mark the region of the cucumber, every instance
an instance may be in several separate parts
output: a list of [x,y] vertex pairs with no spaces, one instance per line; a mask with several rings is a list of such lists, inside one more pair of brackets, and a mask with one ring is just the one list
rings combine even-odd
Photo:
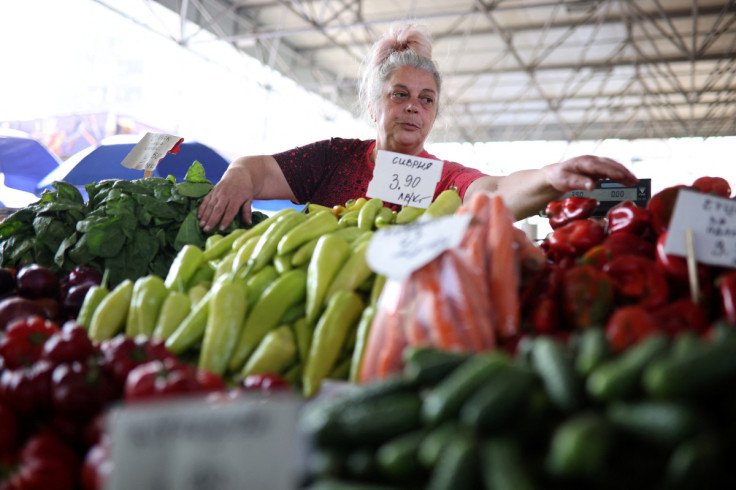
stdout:
[[438,461],[431,473],[425,490],[450,490],[471,489],[479,487],[479,473],[474,442],[470,437],[464,438],[455,438],[444,448]]
[[607,417],[613,426],[644,442],[652,443],[667,447],[672,447],[690,437],[700,430],[704,424],[699,413],[691,406],[682,402],[647,400],[636,402],[624,402],[618,401],[610,403],[607,407],[606,412]]
[[419,474],[422,469],[418,456],[419,448],[428,431],[422,428],[398,436],[380,445],[376,451],[376,459],[377,467],[382,474],[393,481],[406,481],[414,478]]
[[455,420],[450,420],[436,427],[432,428],[425,436],[421,442],[418,449],[418,459],[421,465],[427,468],[433,468],[438,462],[443,449],[449,445],[450,441],[456,438],[468,438],[472,436],[472,431]]
[[573,357],[561,341],[547,336],[541,336],[536,338],[532,347],[531,356],[532,365],[540,377],[551,402],[555,407],[564,412],[572,412],[581,406],[582,398],[581,380],[575,370]]
[[711,391],[716,390],[725,385],[736,380],[736,338],[727,338],[717,342],[710,342],[684,353],[669,356],[649,365],[643,374],[643,382],[645,390],[652,396],[656,398],[679,398],[692,397]]
[[479,452],[481,472],[484,488],[488,490],[533,490],[538,487],[534,483],[528,468],[524,465],[518,440],[512,437],[499,437],[481,442]]
[[350,478],[364,480],[373,479],[377,471],[377,466],[375,454],[375,450],[372,446],[367,448],[358,448],[351,451],[346,455],[343,465],[345,475]]
[[582,332],[579,339],[576,357],[575,358],[575,368],[577,373],[582,376],[588,376],[594,369],[611,355],[610,347],[603,328],[599,327],[590,327]]
[[548,454],[545,463],[547,471],[552,475],[558,477],[572,478],[593,479],[601,474],[604,464],[612,446],[613,434],[611,427],[603,415],[594,411],[582,411],[574,414],[559,425],[553,433]]
[[330,416],[334,421],[331,430],[330,438],[346,446],[379,444],[406,432],[419,428],[421,403],[418,393],[399,393],[347,407],[338,413],[334,413]]
[[443,379],[448,375],[457,367],[473,355],[469,353],[450,351],[433,347],[410,347],[404,350],[403,356],[404,364],[404,373],[406,377],[422,386],[430,386],[434,385]]
[[469,396],[477,390],[479,386],[486,382],[490,376],[498,372],[510,363],[509,356],[500,351],[495,351],[489,354],[477,354],[469,358],[454,370],[432,389],[425,397],[422,405],[421,414],[423,422],[430,425],[435,425],[456,416],[461,406]]
[[319,399],[309,403],[304,409],[299,419],[299,430],[316,445],[320,446],[343,445],[340,421],[336,415],[352,407],[359,406],[365,403],[371,403],[403,393],[416,393],[416,387],[414,383],[402,377],[394,377],[367,384],[356,388],[352,391],[331,398]]
[[510,365],[488,379],[462,406],[459,413],[459,419],[470,427],[474,427],[486,434],[496,433],[507,427],[509,422],[527,400],[536,378],[533,372],[518,365]]
[[642,374],[645,368],[656,359],[661,357],[667,353],[669,341],[664,334],[656,334],[641,341],[619,355],[602,363],[592,371],[586,380],[585,387],[590,396],[600,401],[610,401],[624,398],[640,387]]
[[304,488],[304,490],[400,490],[402,488],[388,485],[377,484],[354,481],[342,478],[325,478],[313,482]]
[[708,433],[704,433],[679,443],[672,452],[665,470],[665,480],[667,488],[677,489],[692,488],[715,488],[718,483],[718,460],[721,452],[721,448],[715,436]]

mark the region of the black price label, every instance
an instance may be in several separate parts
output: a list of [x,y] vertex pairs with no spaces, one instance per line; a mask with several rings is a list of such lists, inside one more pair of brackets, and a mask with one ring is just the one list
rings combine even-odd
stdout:
[[593,214],[594,217],[604,217],[611,208],[623,201],[633,201],[638,207],[646,207],[647,203],[651,197],[651,179],[639,179],[636,185],[631,187],[624,186],[616,182],[608,180],[598,182],[595,189],[591,191],[579,190],[569,192],[564,195],[563,198],[571,196],[588,197],[597,199],[599,203]]

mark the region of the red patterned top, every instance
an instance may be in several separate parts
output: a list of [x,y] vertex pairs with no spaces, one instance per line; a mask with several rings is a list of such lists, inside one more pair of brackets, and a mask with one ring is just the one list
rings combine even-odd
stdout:
[[[330,207],[343,204],[350,199],[364,197],[369,183],[373,176],[374,166],[369,157],[375,145],[375,140],[367,140],[331,138],[272,155],[281,168],[299,203],[309,202]],[[485,175],[479,170],[466,167],[456,162],[444,161],[440,182],[435,192],[435,198],[440,192],[453,186],[457,187],[460,197],[464,197],[467,188],[474,180]],[[425,151],[416,156],[433,159],[439,159]]]

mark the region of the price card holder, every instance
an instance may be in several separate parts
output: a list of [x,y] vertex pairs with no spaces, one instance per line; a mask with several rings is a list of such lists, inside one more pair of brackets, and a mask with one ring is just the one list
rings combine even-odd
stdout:
[[221,402],[185,401],[152,403],[112,410],[107,430],[112,436],[113,469],[107,488],[111,490],[148,489],[167,490],[236,490],[250,488],[262,490],[296,488],[299,474],[299,461],[303,459],[305,446],[296,429],[299,404],[296,399],[270,397],[266,400],[246,398]]
[[168,153],[178,153],[180,144],[184,140],[177,136],[159,133],[154,133],[148,132],[143,137],[130,152],[121,163],[124,166],[131,169],[144,170],[144,177],[150,177],[161,159]]
[[443,161],[418,157],[382,150],[378,150],[373,177],[368,186],[366,194],[368,198],[379,198],[386,202],[426,209],[432,202],[437,185],[441,177]]
[[592,215],[595,217],[604,217],[611,208],[623,201],[628,200],[633,201],[638,207],[645,207],[651,196],[651,179],[639,179],[636,185],[632,187],[627,187],[613,181],[607,180],[601,181],[596,184],[596,188],[592,191],[578,190],[567,193],[562,197],[576,196],[596,198],[600,203]]
[[[678,193],[678,197],[670,221],[664,250],[667,254],[688,257],[688,249],[698,262],[715,266],[736,267],[736,201],[685,189],[681,189]],[[688,234],[692,234],[692,238],[688,240]]]
[[375,232],[372,238],[366,253],[366,261],[373,271],[393,279],[402,280],[406,278],[413,272],[429,262],[446,250],[458,246],[472,218],[472,214],[468,213],[459,216],[455,215],[440,217],[424,221],[420,221],[400,226],[384,228]]

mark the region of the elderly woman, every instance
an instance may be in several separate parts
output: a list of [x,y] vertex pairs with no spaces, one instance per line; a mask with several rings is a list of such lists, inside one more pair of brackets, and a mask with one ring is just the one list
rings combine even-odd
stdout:
[[[252,200],[287,199],[297,203],[312,202],[330,207],[364,195],[372,178],[378,149],[434,159],[423,147],[437,117],[441,86],[441,76],[433,59],[429,33],[421,26],[409,24],[387,34],[375,44],[365,66],[360,95],[364,111],[376,127],[376,140],[364,140],[333,138],[272,155],[243,156],[233,161],[221,179],[199,207],[200,226],[208,232],[219,226],[224,229],[240,211],[245,221],[250,222]],[[465,202],[476,192],[484,191],[501,195],[518,220],[535,214],[549,202],[572,190],[593,188],[599,179],[611,179],[631,186],[637,178],[623,166],[610,159],[593,156],[581,156],[537,169],[520,171],[504,176],[491,176],[451,161],[444,161],[441,179],[434,195],[454,185]]]

